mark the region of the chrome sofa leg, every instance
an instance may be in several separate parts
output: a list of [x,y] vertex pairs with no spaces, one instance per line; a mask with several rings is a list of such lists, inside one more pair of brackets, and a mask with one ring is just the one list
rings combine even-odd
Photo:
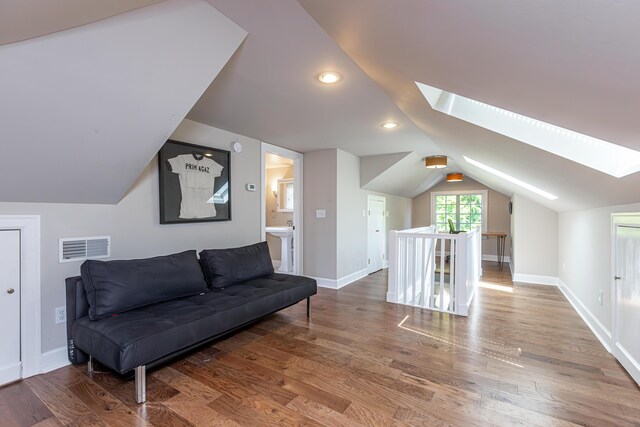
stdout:
[[307,299],[307,317],[311,317],[311,301],[309,296]]
[[94,371],[93,359],[91,355],[90,354],[87,364],[87,373],[88,375],[92,375]]
[[138,404],[146,402],[146,372],[145,365],[142,365],[135,368],[135,399]]

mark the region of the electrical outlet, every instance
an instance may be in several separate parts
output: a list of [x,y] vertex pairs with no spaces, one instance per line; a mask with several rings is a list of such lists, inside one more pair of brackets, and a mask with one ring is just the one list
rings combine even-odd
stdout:
[[64,307],[56,307],[55,312],[55,323],[58,324],[66,322],[66,307],[62,306]]
[[603,291],[601,290],[599,290],[598,295],[598,301],[599,305],[603,306]]

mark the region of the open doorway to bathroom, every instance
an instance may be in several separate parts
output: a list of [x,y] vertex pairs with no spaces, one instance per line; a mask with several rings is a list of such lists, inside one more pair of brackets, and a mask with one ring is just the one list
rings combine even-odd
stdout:
[[302,274],[302,250],[303,233],[302,220],[303,158],[303,154],[262,142],[262,239],[267,241],[276,272],[288,274]]

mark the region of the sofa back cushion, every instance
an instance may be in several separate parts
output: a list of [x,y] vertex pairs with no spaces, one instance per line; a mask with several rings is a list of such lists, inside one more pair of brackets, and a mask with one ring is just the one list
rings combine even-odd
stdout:
[[251,245],[237,248],[205,250],[199,253],[201,263],[208,283],[212,288],[222,288],[251,279],[270,275],[274,273],[273,265],[269,253],[267,242],[262,242]]
[[143,259],[116,261],[110,261],[86,260],[81,267],[81,276],[89,304],[89,316],[90,320],[96,320],[143,306],[172,299],[196,294],[208,291],[207,285],[201,268],[197,258],[195,249],[172,255]]

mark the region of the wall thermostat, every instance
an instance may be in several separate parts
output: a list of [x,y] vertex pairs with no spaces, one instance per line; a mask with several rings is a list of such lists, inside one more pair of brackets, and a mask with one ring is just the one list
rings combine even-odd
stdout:
[[241,143],[236,141],[232,143],[232,150],[237,154],[241,152],[243,147],[242,147]]
[[246,185],[246,190],[248,191],[255,192],[256,190],[256,185],[254,184],[249,184],[251,183],[247,184]]

